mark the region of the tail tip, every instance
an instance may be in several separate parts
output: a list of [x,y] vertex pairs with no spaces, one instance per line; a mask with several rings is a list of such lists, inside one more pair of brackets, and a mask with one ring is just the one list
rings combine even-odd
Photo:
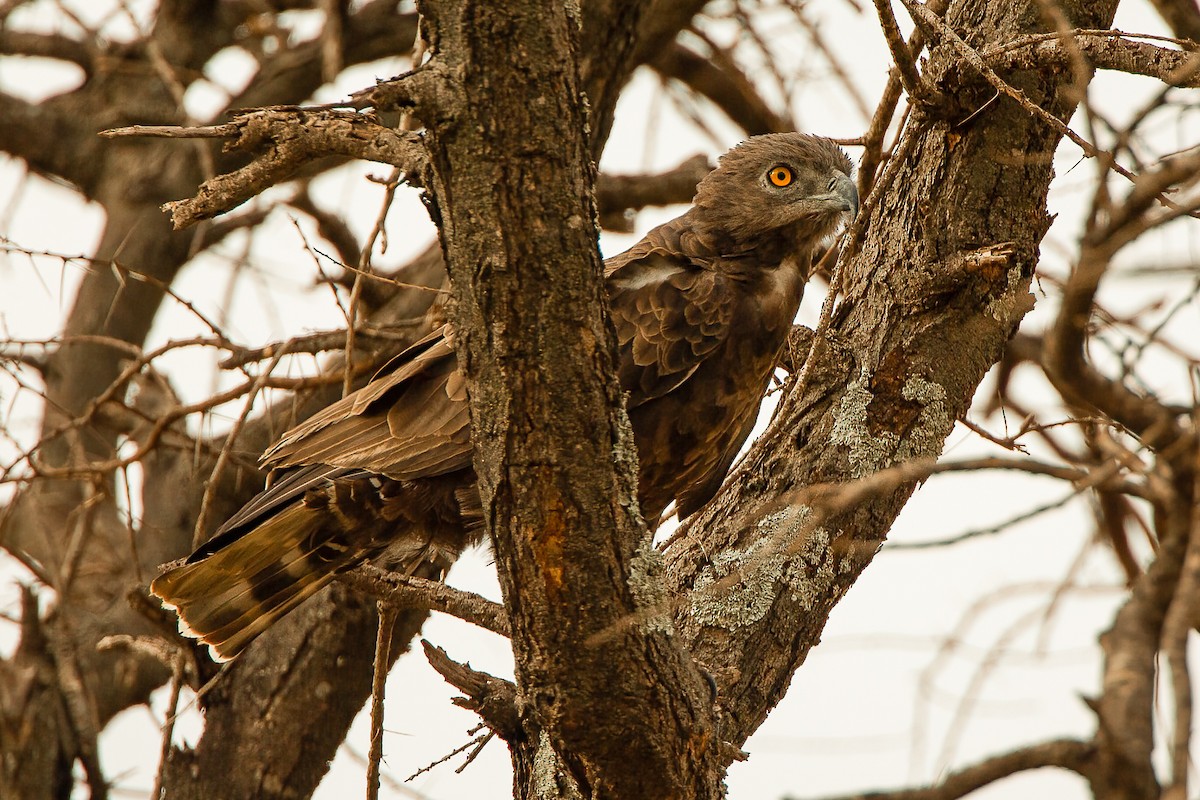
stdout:
[[222,664],[227,663],[237,656],[239,652],[222,652],[221,648],[224,643],[215,643],[207,639],[205,634],[192,628],[181,608],[164,595],[155,590],[154,582],[151,582],[151,592],[159,601],[162,608],[174,614],[176,618],[178,633],[185,638],[192,639],[205,646],[212,661]]

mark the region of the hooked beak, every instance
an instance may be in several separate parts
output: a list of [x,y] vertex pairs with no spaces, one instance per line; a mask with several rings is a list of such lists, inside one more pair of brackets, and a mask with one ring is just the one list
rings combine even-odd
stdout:
[[855,182],[848,176],[838,171],[834,180],[833,194],[846,202],[845,210],[849,213],[851,222],[857,216],[859,205],[859,198]]

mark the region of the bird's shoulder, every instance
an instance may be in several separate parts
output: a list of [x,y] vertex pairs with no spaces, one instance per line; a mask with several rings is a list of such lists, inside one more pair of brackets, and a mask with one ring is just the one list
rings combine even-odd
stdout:
[[705,359],[714,354],[729,337],[742,289],[735,280],[718,268],[718,256],[689,240],[685,219],[655,229],[634,247],[606,262],[606,280],[612,318],[620,346],[618,376],[627,393],[630,408],[675,390],[686,382]]

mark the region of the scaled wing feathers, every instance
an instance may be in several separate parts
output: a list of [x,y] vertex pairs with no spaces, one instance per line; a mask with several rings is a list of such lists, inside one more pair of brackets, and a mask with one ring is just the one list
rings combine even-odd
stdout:
[[396,357],[368,385],[327,408],[288,433],[262,457],[265,464],[275,468],[322,464],[345,468],[366,469],[399,480],[438,475],[469,466],[471,454],[468,406],[464,380],[459,371],[446,325]]
[[632,260],[624,260],[608,277],[612,317],[620,345],[618,371],[620,382],[628,392],[627,406],[633,408],[678,389],[729,335],[735,300],[723,274],[705,268],[702,262],[656,248]]

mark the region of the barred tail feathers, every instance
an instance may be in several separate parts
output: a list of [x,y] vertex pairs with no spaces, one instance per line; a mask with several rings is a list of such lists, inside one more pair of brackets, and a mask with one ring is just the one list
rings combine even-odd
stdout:
[[151,591],[178,614],[180,631],[207,644],[216,660],[227,661],[239,654],[254,638],[333,580],[336,572],[362,560],[366,554],[359,547],[347,546],[341,526],[331,525],[329,515],[302,502],[291,504],[244,535],[198,561],[170,569],[151,583]]

